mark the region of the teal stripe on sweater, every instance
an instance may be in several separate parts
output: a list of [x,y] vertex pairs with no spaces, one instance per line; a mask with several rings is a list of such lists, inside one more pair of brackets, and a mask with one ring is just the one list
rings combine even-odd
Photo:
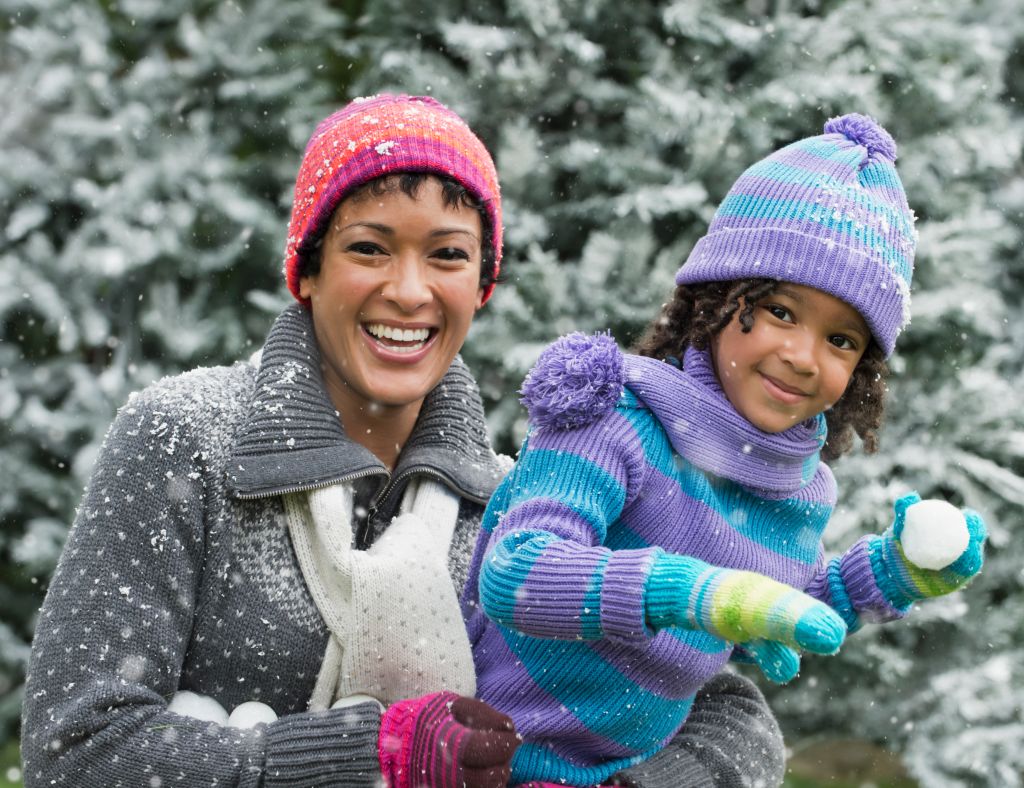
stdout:
[[[778,500],[764,499],[727,480],[721,479],[712,487],[708,476],[673,451],[668,436],[650,410],[629,406],[629,400],[624,396],[617,411],[631,423],[638,435],[644,435],[645,461],[657,472],[678,482],[681,494],[706,505],[722,522],[723,526],[772,551],[811,566],[817,561],[818,544],[831,511],[829,504],[793,498]],[[616,548],[649,546],[639,531],[632,535],[636,543]],[[748,512],[745,522],[736,522],[736,511]],[[616,538],[627,542],[628,536],[616,530]],[[780,522],[788,523],[784,528],[777,527]],[[775,525],[766,530],[765,524]]]
[[660,631],[670,635],[676,640],[701,653],[711,655],[715,655],[732,648],[732,644],[723,639],[702,631],[689,630],[674,626],[668,627]]
[[589,524],[597,543],[604,543],[608,524],[618,518],[624,504],[626,491],[610,473],[589,460],[569,452],[541,449],[532,449],[521,454],[514,470],[510,476],[511,489],[508,504],[508,511],[512,512],[518,504],[535,499],[551,499],[568,508]]
[[512,486],[511,479],[512,475],[510,472],[499,484],[492,496],[485,511],[481,524],[481,530],[489,534],[493,531],[508,508],[508,503],[511,496]]
[[[544,531],[519,531],[505,536],[494,545],[485,561],[501,568],[500,572],[482,571],[480,576],[479,597],[482,606],[491,619],[511,626],[515,620],[516,601],[519,597],[518,589],[522,586],[537,560],[549,545],[563,540],[552,534]],[[524,546],[529,542],[531,550]]]
[[529,778],[536,778],[540,774],[545,781],[564,781],[567,786],[588,786],[602,783],[617,772],[623,769],[647,759],[661,748],[653,748],[649,751],[633,757],[611,760],[592,767],[580,767],[564,759],[545,747],[524,741],[515,751],[512,762],[512,779],[510,784],[520,783]]
[[639,534],[630,527],[628,523],[621,519],[610,528],[605,545],[611,550],[624,550],[643,549],[652,546]]
[[[502,626],[500,630],[510,649],[518,658],[534,683],[554,698],[588,729],[631,751],[645,751],[673,733],[684,718],[689,706],[688,702],[660,698],[624,676],[617,668],[600,657],[585,643],[578,641],[534,640]],[[595,687],[615,687],[617,692],[633,699],[618,719],[610,718],[601,692],[595,692]]]
[[529,778],[535,778],[540,774],[545,781],[564,781],[567,786],[588,786],[602,783],[618,771],[645,760],[661,748],[653,748],[648,752],[629,758],[621,758],[604,762],[594,767],[580,767],[564,759],[545,747],[524,741],[515,751],[512,762],[512,779],[510,784],[520,783]]
[[581,623],[581,635],[584,640],[597,640],[603,636],[600,617],[601,602],[604,574],[611,555],[604,555],[595,568],[583,600],[583,608],[579,612],[579,619]]

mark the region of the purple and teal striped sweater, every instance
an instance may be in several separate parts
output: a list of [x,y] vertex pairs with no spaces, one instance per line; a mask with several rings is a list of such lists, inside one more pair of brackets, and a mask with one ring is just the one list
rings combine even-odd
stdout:
[[760,433],[728,406],[705,354],[688,350],[682,371],[666,363],[621,354],[608,337],[572,335],[549,348],[525,385],[532,426],[514,468],[495,492],[486,512],[467,587],[479,696],[512,717],[524,740],[513,761],[513,782],[537,779],[590,786],[658,751],[684,723],[697,690],[729,661],[734,645],[710,634],[669,626],[657,629],[662,620],[650,581],[670,553],[696,557],[711,565],[757,571],[800,589],[840,610],[852,630],[862,617],[878,622],[903,615],[886,601],[872,571],[866,538],[841,557],[826,563],[820,538],[836,503],[833,474],[817,457],[823,436],[815,425],[802,425],[803,434],[775,436]]

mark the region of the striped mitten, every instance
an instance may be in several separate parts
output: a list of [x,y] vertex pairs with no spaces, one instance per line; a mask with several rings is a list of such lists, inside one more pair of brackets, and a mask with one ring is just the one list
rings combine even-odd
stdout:
[[420,786],[439,788],[505,788],[511,775],[511,759],[520,741],[511,719],[482,701],[448,692],[440,692],[392,704],[382,716],[379,738],[379,756],[382,776],[388,788],[414,788]]
[[[656,558],[647,583],[646,603],[648,623],[656,629],[672,626],[704,631],[732,642],[772,641],[787,647],[825,654],[836,653],[848,631],[841,616],[825,604],[792,587],[757,573],[716,567],[689,556],[662,553]],[[783,668],[781,673],[788,673],[790,668]]]
[[[914,492],[896,500],[894,523],[880,536],[872,537],[868,545],[872,569],[879,587],[889,603],[898,609],[905,609],[917,601],[950,593],[964,586],[981,571],[987,531],[984,522],[976,512],[965,508],[959,512],[943,502],[924,501]],[[962,529],[960,541],[956,540],[956,531]],[[937,568],[926,568],[919,564],[928,564]],[[947,559],[941,558],[943,551],[947,551]]]

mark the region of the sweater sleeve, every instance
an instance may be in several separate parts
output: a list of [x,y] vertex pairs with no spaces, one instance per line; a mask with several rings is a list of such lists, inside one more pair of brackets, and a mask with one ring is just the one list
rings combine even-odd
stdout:
[[888,601],[879,582],[878,571],[872,559],[872,551],[881,537],[875,536],[865,536],[860,539],[842,555],[828,560],[821,553],[815,572],[806,589],[808,594],[828,604],[842,615],[850,632],[854,632],[865,623],[881,623],[905,617],[911,606],[896,607]]
[[706,684],[698,693],[685,725],[665,747],[649,759],[616,775],[617,783],[634,788],[676,788],[681,785],[696,788],[741,788],[745,786],[763,786],[773,788],[782,784],[785,764],[785,749],[781,731],[763,695],[749,680],[731,673],[721,673]]
[[375,785],[380,774],[376,749],[380,716],[375,703],[329,712],[286,715],[270,725],[250,730],[219,726],[169,712],[166,705],[177,689],[192,634],[199,580],[205,559],[205,502],[208,485],[213,484],[200,445],[189,432],[188,416],[150,390],[132,399],[119,413],[106,438],[38,618],[26,684],[22,732],[23,775],[25,787],[62,785],[83,788],[107,786],[254,786]]
[[492,500],[482,526],[489,538],[479,572],[479,595],[482,608],[494,622],[541,638],[582,639],[614,638],[635,639],[648,637],[644,589],[658,549],[611,550],[604,544],[608,530],[643,485],[645,466],[641,447],[629,420],[617,409],[594,422],[574,430],[541,427],[530,434],[513,469]]

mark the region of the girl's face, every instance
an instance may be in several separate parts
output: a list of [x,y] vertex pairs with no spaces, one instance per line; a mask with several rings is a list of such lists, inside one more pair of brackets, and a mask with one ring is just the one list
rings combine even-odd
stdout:
[[309,298],[328,391],[343,414],[351,408],[376,414],[382,408],[419,407],[427,393],[437,385],[462,345],[484,293],[480,286],[482,229],[479,213],[465,206],[449,207],[442,202],[442,187],[435,178],[427,178],[413,199],[397,188],[381,196],[364,193],[343,201],[336,210],[323,243],[320,273],[300,280],[300,295]]
[[777,290],[757,303],[754,312],[755,321],[750,333],[743,333],[737,316],[715,337],[711,348],[716,374],[729,401],[741,415],[765,433],[778,433],[827,410],[842,396],[858,363],[870,341],[871,334],[861,315],[847,303],[812,287],[782,282]]

